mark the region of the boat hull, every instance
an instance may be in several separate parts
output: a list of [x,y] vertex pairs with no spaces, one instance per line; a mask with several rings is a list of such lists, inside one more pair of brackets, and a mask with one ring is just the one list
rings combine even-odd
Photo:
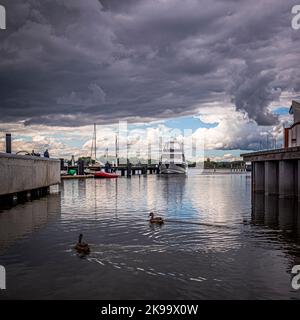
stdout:
[[120,177],[118,175],[114,173],[110,173],[104,172],[100,171],[102,172],[96,172],[94,175],[95,178],[106,179],[111,179]]
[[168,166],[164,164],[163,163],[160,167],[160,173],[163,174],[186,174],[187,172],[186,166],[181,166],[174,164],[169,164]]

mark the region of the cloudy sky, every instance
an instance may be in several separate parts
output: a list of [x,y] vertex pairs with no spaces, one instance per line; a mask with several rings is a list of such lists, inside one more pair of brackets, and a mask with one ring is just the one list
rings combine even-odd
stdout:
[[4,132],[12,132],[14,139],[14,150],[32,150],[41,151],[49,147],[51,155],[68,157],[72,154],[88,154],[91,145],[92,123],[97,122],[99,154],[107,147],[112,151],[117,122],[127,120],[130,131],[129,135],[136,136],[144,130],[155,132],[159,129],[164,131],[192,129],[194,139],[204,139],[206,154],[217,159],[237,158],[241,150],[255,150],[282,144],[282,126],[290,120],[288,110],[292,99],[300,99],[300,30],[293,30],[291,26],[291,9],[298,1],[284,0],[113,0],[0,0],[7,13],[7,30],[0,30],[0,151],[4,149]]

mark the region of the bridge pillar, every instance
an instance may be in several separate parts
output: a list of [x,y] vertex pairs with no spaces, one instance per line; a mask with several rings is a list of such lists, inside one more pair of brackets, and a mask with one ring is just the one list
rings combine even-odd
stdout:
[[264,192],[265,190],[265,165],[263,161],[259,161],[261,162],[254,162],[253,169],[254,169],[253,176],[253,191],[256,192]]
[[280,162],[279,160],[279,195],[281,198],[285,198],[294,197],[295,195],[295,181],[294,162],[292,161],[281,160]]
[[278,163],[275,161],[266,161],[265,164],[265,194],[268,195],[274,195],[278,194]]

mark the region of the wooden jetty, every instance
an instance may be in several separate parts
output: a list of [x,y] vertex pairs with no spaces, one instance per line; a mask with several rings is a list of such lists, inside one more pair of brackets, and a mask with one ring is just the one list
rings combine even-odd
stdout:
[[86,174],[88,175],[61,175],[61,179],[63,180],[74,179],[85,179],[94,178],[94,175],[90,174]]
[[[129,177],[133,175],[137,175],[158,174],[159,172],[159,167],[156,165],[136,165],[128,164],[130,165],[116,166],[112,166],[111,169],[113,172],[120,173],[120,176],[125,176]],[[67,171],[70,169],[73,169],[78,170],[79,175],[70,176],[72,175],[62,175],[62,179],[73,179],[85,178],[88,178],[93,177],[92,171],[96,172],[100,170],[105,170],[104,166],[98,167],[100,166],[86,166],[82,168],[81,169],[79,165],[75,166],[69,166],[65,168],[61,168],[62,170]],[[91,171],[90,174],[86,174],[85,176],[83,170],[88,169]]]

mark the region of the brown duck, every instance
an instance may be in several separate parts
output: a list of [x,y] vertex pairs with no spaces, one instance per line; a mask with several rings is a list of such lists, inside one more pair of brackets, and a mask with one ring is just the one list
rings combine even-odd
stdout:
[[152,211],[149,215],[150,219],[149,220],[150,223],[157,224],[164,224],[164,222],[163,218],[159,217],[154,217],[154,213]]
[[90,253],[90,248],[88,244],[83,242],[82,241],[83,236],[81,233],[79,236],[78,242],[75,246],[75,248],[77,251],[77,252],[86,254]]

